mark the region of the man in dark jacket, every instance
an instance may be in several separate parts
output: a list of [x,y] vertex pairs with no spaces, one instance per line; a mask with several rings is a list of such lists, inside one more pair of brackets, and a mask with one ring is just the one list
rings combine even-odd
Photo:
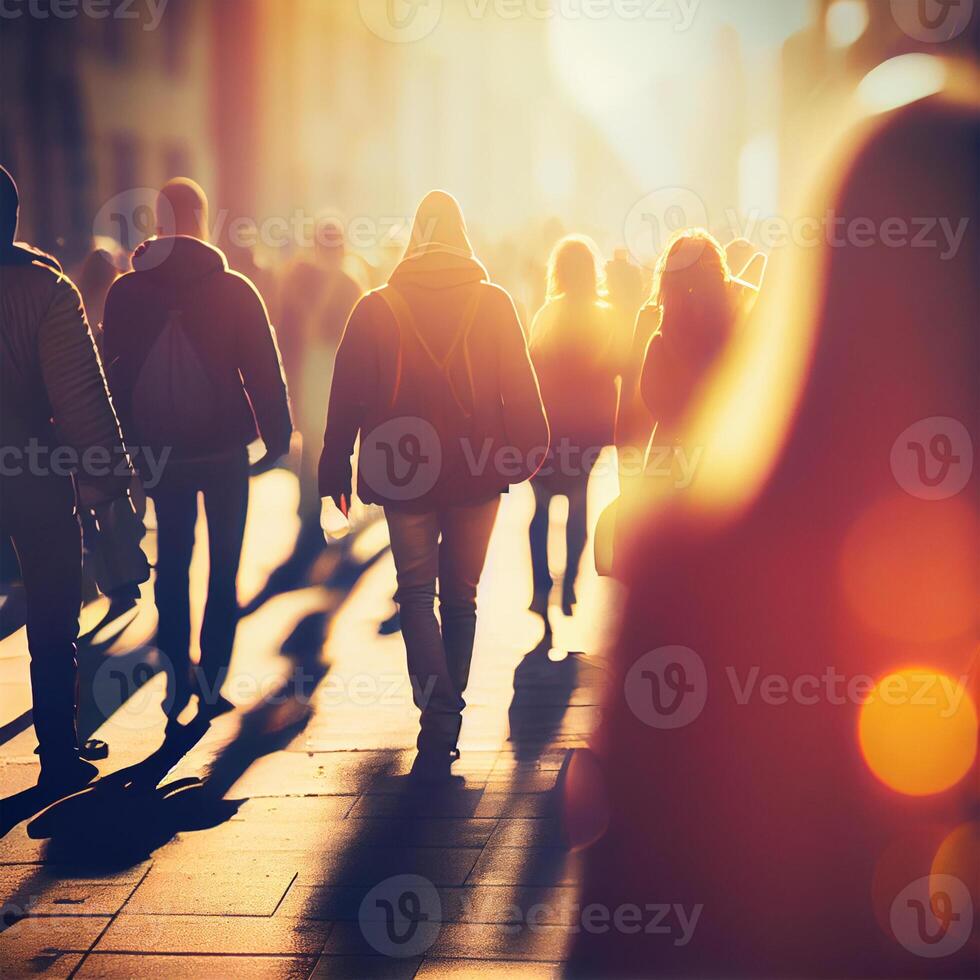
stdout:
[[[247,445],[261,434],[267,453],[252,471],[263,471],[288,451],[292,425],[276,339],[263,302],[248,278],[229,270],[223,253],[207,243],[207,199],[195,182],[179,177],[162,188],[157,206],[158,236],[138,247],[133,257],[133,272],[118,279],[106,299],[104,345],[111,389],[129,439],[169,458],[161,480],[147,489],[155,504],[158,528],[158,554],[155,596],[159,614],[158,643],[174,670],[166,711],[174,719],[196,693],[203,715],[216,714],[231,707],[219,694],[229,666],[238,617],[236,583],[245,526],[249,472]],[[210,555],[208,595],[200,640],[201,668],[193,680],[190,658],[189,568],[193,551],[198,492],[203,493]]]
[[[13,540],[27,596],[27,630],[30,655],[34,724],[39,743],[42,785],[59,790],[84,785],[98,773],[95,767],[80,757],[75,721],[77,673],[76,644],[81,593],[81,547],[72,472],[76,481],[79,503],[99,514],[121,502],[130,513],[134,527],[139,524],[127,495],[133,476],[78,291],[54,258],[14,242],[18,209],[17,187],[7,171],[0,167],[0,461],[0,534]],[[138,552],[138,533],[122,545]]]

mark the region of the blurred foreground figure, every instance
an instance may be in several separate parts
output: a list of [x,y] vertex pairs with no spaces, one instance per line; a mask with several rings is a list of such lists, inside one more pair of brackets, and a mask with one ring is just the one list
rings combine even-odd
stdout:
[[630,336],[617,312],[600,296],[601,272],[597,249],[589,239],[570,235],[556,245],[549,260],[547,301],[534,317],[529,348],[538,377],[551,431],[551,450],[532,482],[537,506],[529,529],[533,574],[534,596],[530,607],[547,621],[548,603],[553,584],[548,561],[549,508],[555,495],[564,495],[569,503],[566,527],[566,561],[562,592],[562,611],[570,617],[577,600],[575,586],[587,536],[587,493],[590,476],[603,448],[612,444],[617,401],[617,379],[623,372]]
[[[361,436],[357,491],[361,501],[384,505],[398,581],[397,595],[415,701],[422,714],[414,774],[422,778],[446,778],[457,749],[476,626],[476,594],[500,500],[507,485],[528,479],[548,447],[548,430],[535,375],[510,295],[489,282],[484,266],[474,257],[458,202],[445,192],[435,191],[423,198],[416,215],[409,246],[386,286],[367,294],[354,309],[338,352],[319,472],[319,491],[345,511],[352,491],[351,457],[358,432]],[[433,610],[438,580],[441,625]]]
[[599,838],[587,854],[581,906],[604,909],[606,928],[579,928],[568,972],[574,976],[966,977],[977,974],[977,692],[963,687],[976,647],[978,500],[973,454],[977,435],[978,216],[976,186],[980,126],[976,112],[936,96],[871,121],[833,174],[834,188],[809,211],[906,231],[904,246],[883,235],[869,248],[823,245],[780,256],[750,324],[678,427],[683,444],[706,447],[692,487],[662,491],[636,529],[629,565],[629,597],[594,757],[579,758],[569,776],[568,813],[577,841]]
[[[130,442],[141,446],[141,476],[155,505],[158,530],[158,554],[155,597],[159,614],[158,645],[173,667],[173,687],[168,693],[168,714],[175,719],[196,693],[203,716],[231,707],[219,694],[230,664],[238,616],[236,583],[246,519],[249,473],[247,445],[261,434],[267,452],[254,471],[264,471],[289,449],[291,423],[285,385],[273,331],[261,298],[246,278],[229,270],[222,252],[207,243],[207,200],[198,184],[180,177],[168,183],[160,193],[157,210],[159,236],[141,245],[133,255],[133,270],[112,285],[106,304],[103,338],[111,390]],[[200,637],[201,663],[196,677],[191,677],[189,576],[198,512],[198,493],[203,493],[210,561],[207,603]]]
[[27,596],[27,630],[31,664],[34,724],[39,743],[42,784],[57,790],[83,785],[98,773],[94,766],[80,758],[76,726],[77,668],[75,656],[81,593],[81,552],[75,493],[69,469],[75,472],[79,506],[96,511],[94,520],[107,527],[110,512],[128,511],[130,533],[116,543],[128,551],[131,566],[147,568],[138,546],[143,529],[127,495],[133,475],[78,291],[52,257],[14,242],[18,209],[17,188],[7,171],[0,167],[0,443],[5,461],[0,482],[0,533],[13,539]]

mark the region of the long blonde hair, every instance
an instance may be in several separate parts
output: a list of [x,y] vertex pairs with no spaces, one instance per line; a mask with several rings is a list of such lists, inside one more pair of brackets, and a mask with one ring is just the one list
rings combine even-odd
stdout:
[[587,236],[574,234],[563,237],[554,246],[549,257],[547,271],[547,302],[566,297],[574,300],[595,302],[603,297],[605,292],[605,276],[599,251],[593,240]]

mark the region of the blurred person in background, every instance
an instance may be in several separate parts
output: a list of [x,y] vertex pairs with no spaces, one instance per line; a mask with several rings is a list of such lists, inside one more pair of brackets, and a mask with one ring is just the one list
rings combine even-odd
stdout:
[[621,574],[619,559],[625,551],[629,522],[626,513],[641,509],[654,481],[666,479],[686,486],[694,476],[700,453],[698,446],[677,444],[677,425],[696,399],[755,299],[756,290],[732,276],[724,249],[710,233],[700,228],[675,233],[657,263],[651,297],[637,317],[618,407],[616,442],[619,455],[621,496],[601,518],[597,532],[600,569],[606,573]]
[[[877,239],[867,247],[821,245],[781,249],[748,328],[730,345],[711,381],[698,389],[675,433],[683,443],[706,447],[697,479],[685,490],[664,486],[630,530],[627,605],[593,755],[577,758],[568,777],[567,816],[587,851],[581,905],[608,909],[670,902],[658,936],[642,929],[579,930],[569,966],[570,976],[662,976],[962,977],[975,975],[977,960],[977,705],[962,680],[976,665],[976,598],[978,594],[977,392],[980,239],[976,176],[980,169],[980,94],[936,95],[866,120],[836,156],[807,213],[912,230],[923,215],[943,215],[966,231],[956,252]],[[698,350],[721,350],[723,330],[715,325]],[[923,676],[887,693],[886,683],[910,670]],[[897,86],[916,92],[912,73]],[[663,411],[678,407],[669,392]]]
[[[158,236],[139,246],[133,256],[133,271],[115,282],[105,303],[104,342],[111,391],[128,437],[166,462],[157,484],[146,488],[154,502],[159,536],[155,598],[159,615],[158,646],[173,668],[166,710],[173,721],[196,694],[202,718],[231,709],[232,705],[219,693],[228,673],[239,613],[236,583],[244,533],[249,491],[248,445],[260,435],[267,451],[251,472],[266,472],[288,450],[292,428],[286,387],[274,334],[263,301],[247,278],[228,269],[224,254],[207,242],[207,198],[198,184],[188,178],[175,178],[162,187],[157,204]],[[207,599],[200,639],[201,665],[192,669],[190,654],[189,570],[194,547],[199,492],[203,495],[210,561]]]
[[728,266],[725,251],[707,231],[694,230],[680,233],[673,238],[658,262],[653,296],[642,314],[656,324],[644,355],[639,384],[641,397],[655,425],[651,437],[664,446],[673,446],[672,434],[684,412],[698,396],[699,388],[733,336],[739,312],[739,289]]
[[[446,192],[433,191],[419,204],[408,247],[386,285],[362,297],[350,318],[337,355],[319,470],[319,492],[346,513],[352,494],[352,452],[360,434],[357,491],[360,500],[384,506],[396,571],[401,622],[414,698],[421,714],[413,776],[425,780],[447,779],[457,752],[476,627],[476,593],[503,490],[530,477],[548,443],[548,426],[523,333],[509,294],[489,282],[485,267],[474,256],[459,203]],[[434,612],[437,582],[441,617]]]
[[[52,257],[15,242],[19,202],[17,188],[9,173],[0,167],[0,442],[6,462],[0,481],[0,533],[13,541],[26,592],[34,724],[39,743],[42,786],[57,792],[84,785],[97,775],[97,769],[83,758],[76,728],[77,696],[76,644],[82,585],[78,507],[92,510],[107,534],[111,527],[120,532],[114,543],[131,565],[149,573],[138,543],[144,531],[127,495],[133,475],[79,293]],[[71,476],[56,470],[52,453],[63,446],[75,455],[75,488]],[[52,452],[50,465],[31,466],[27,461],[31,444]],[[109,515],[124,511],[130,520],[124,526]],[[94,462],[97,456],[107,463],[97,471]]]
[[560,240],[553,248],[548,266],[546,302],[536,314],[532,325],[530,347],[551,429],[551,451],[532,482],[536,506],[529,530],[533,578],[532,610],[542,616],[548,629],[547,609],[553,582],[548,560],[549,511],[554,496],[567,497],[566,559],[561,602],[564,614],[570,616],[577,601],[575,585],[588,533],[587,494],[590,475],[603,448],[613,443],[618,381],[623,373],[629,341],[628,334],[614,309],[605,301],[600,257],[592,240],[573,234]]
[[82,263],[78,273],[78,287],[82,297],[87,318],[97,345],[101,348],[105,301],[111,286],[119,276],[122,265],[121,257],[100,244],[90,252]]

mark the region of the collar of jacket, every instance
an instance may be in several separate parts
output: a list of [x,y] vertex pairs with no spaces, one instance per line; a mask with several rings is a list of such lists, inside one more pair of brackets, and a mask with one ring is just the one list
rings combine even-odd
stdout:
[[228,267],[223,252],[213,245],[189,236],[160,236],[142,243],[133,254],[132,264],[134,272],[151,273],[165,281],[184,282],[198,279],[218,272],[227,271]]
[[400,262],[389,278],[390,284],[398,288],[408,284],[430,289],[447,289],[470,283],[489,281],[487,270],[475,257],[464,255],[456,250],[436,248],[430,248],[414,253]]

